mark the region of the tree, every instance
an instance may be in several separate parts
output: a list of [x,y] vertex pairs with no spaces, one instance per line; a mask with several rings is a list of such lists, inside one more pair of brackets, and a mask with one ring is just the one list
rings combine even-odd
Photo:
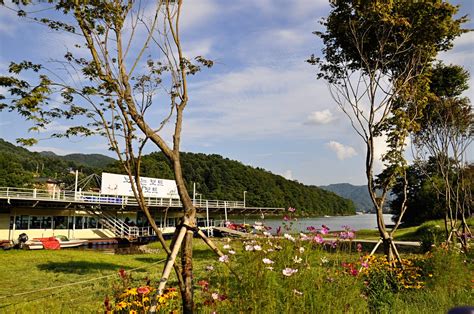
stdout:
[[[420,128],[413,135],[413,141],[417,160],[431,159],[436,166],[436,173],[441,180],[436,180],[432,175],[433,188],[437,190],[438,197],[444,200],[445,216],[445,225],[448,242],[454,234],[460,240],[466,250],[467,248],[466,238],[464,235],[471,233],[466,222],[466,217],[471,211],[471,205],[470,197],[471,183],[466,175],[468,169],[466,152],[473,139],[474,131],[474,115],[468,98],[461,95],[468,87],[469,73],[460,66],[438,63],[433,67],[430,80],[430,94],[426,112],[420,119]],[[458,231],[461,226],[462,232]]]
[[[99,1],[38,1],[37,5],[43,5],[45,10],[38,10],[36,6],[33,12],[27,12],[31,1],[13,1],[19,16],[44,25],[53,30],[73,34],[79,41],[65,53],[64,60],[55,60],[50,65],[36,64],[28,60],[10,64],[9,70],[12,75],[0,77],[0,85],[7,88],[11,96],[0,108],[16,111],[34,124],[31,130],[45,129],[51,121],[62,118],[71,119],[78,124],[54,136],[59,137],[101,135],[107,137],[110,148],[115,152],[130,179],[135,197],[168,254],[168,260],[160,282],[159,291],[163,290],[173,265],[180,283],[184,312],[193,312],[192,269],[192,238],[195,230],[217,254],[223,255],[196,227],[196,210],[187,191],[181,168],[180,150],[183,115],[189,99],[187,84],[188,76],[196,74],[202,66],[211,68],[212,62],[198,55],[192,62],[183,53],[179,28],[183,0],[162,0],[150,2],[117,0]],[[170,250],[167,246],[148,209],[140,183],[142,152],[149,141],[161,150],[171,164],[183,208],[183,216]],[[168,112],[158,121],[149,117],[150,108],[155,108],[159,105]],[[172,129],[172,144],[168,144],[161,132],[173,118],[175,123]],[[36,81],[22,79],[28,71],[39,74]],[[180,247],[182,250],[182,270],[174,263]],[[61,97],[61,106],[50,106],[51,97]],[[87,58],[76,56],[75,49],[86,51]],[[21,143],[32,144],[35,139],[20,139]],[[48,17],[38,17],[43,11],[48,11]]]
[[[406,211],[402,218],[403,225],[418,225],[429,220],[440,219],[444,218],[445,214],[444,207],[440,201],[437,191],[441,186],[442,180],[439,175],[434,158],[431,158],[427,161],[418,161],[408,167],[406,173],[408,183],[406,205]],[[399,177],[392,189],[392,193],[395,197],[390,203],[391,212],[397,220],[400,215],[400,206],[404,199],[404,177]]]
[[[427,68],[439,52],[451,48],[453,39],[463,33],[460,25],[466,21],[466,17],[454,19],[457,8],[444,1],[372,1],[334,0],[331,4],[332,10],[327,18],[321,21],[326,30],[313,32],[323,40],[322,58],[311,56],[309,63],[318,66],[319,72],[316,77],[328,81],[333,98],[337,104],[349,118],[353,128],[365,143],[366,155],[365,167],[369,193],[377,214],[377,224],[387,257],[391,260],[396,249],[391,238],[401,222],[400,218],[392,230],[388,230],[383,220],[383,209],[387,194],[398,176],[405,176],[406,162],[403,155],[407,136],[418,128],[417,121],[426,102],[425,96],[428,88]],[[387,137],[388,152],[382,157],[385,167],[383,172],[376,177],[374,166],[375,156],[375,140],[383,135]],[[402,217],[406,207],[404,201],[400,211]],[[375,194],[378,187],[381,191],[381,195]]]

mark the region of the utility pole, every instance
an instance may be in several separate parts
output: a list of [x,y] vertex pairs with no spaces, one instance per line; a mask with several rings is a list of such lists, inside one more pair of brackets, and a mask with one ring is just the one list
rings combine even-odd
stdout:
[[246,195],[247,191],[243,191],[243,197],[244,209],[246,206]]

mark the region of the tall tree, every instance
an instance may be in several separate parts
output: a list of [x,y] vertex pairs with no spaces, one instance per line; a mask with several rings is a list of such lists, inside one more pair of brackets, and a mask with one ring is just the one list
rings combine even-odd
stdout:
[[[403,154],[408,134],[418,128],[416,121],[426,103],[425,96],[428,86],[426,69],[439,52],[451,48],[453,39],[462,33],[461,24],[466,21],[466,17],[454,18],[458,8],[444,1],[404,1],[390,0],[378,1],[332,0],[331,5],[332,9],[327,18],[321,21],[325,30],[313,32],[323,40],[322,58],[311,56],[308,62],[318,66],[319,70],[317,77],[328,82],[334,99],[337,104],[349,118],[354,129],[364,142],[366,151],[365,167],[369,193],[377,213],[377,224],[387,257],[391,260],[396,249],[391,238],[402,220],[397,221],[393,229],[389,230],[384,223],[382,214],[387,194],[394,183],[397,176],[405,176],[406,164]],[[374,169],[375,153],[375,140],[382,136],[386,136],[389,150],[383,157],[385,168],[383,172],[377,176]],[[401,205],[402,217],[406,207],[404,201]],[[378,187],[382,191],[380,196],[375,193]]]
[[[193,312],[192,255],[192,241],[194,230],[219,254],[223,255],[196,227],[196,210],[188,193],[182,173],[180,154],[183,113],[188,104],[188,76],[197,73],[201,66],[209,67],[213,64],[199,55],[192,61],[184,55],[179,29],[183,0],[135,1],[129,0],[85,1],[51,1],[46,2],[40,1],[34,4],[44,6],[42,11],[36,5],[33,12],[27,12],[32,1],[15,1],[9,8],[17,11],[19,16],[47,26],[51,29],[72,34],[77,40],[75,47],[68,47],[63,60],[56,60],[49,64],[35,64],[30,61],[11,63],[9,70],[12,75],[0,77],[0,85],[7,88],[11,96],[0,108],[15,111],[34,123],[32,130],[45,129],[51,121],[61,118],[73,119],[76,124],[55,137],[100,134],[107,138],[111,150],[115,151],[130,179],[135,197],[160,239],[169,256],[160,282],[159,291],[163,290],[173,265],[180,283],[184,312]],[[148,209],[140,183],[140,168],[142,152],[147,142],[152,142],[162,151],[172,166],[180,198],[183,205],[183,218],[169,250]],[[167,113],[158,121],[148,113],[158,106]],[[170,127],[172,136],[170,145],[161,131],[174,119],[174,125]],[[39,72],[37,81],[22,79],[27,71]],[[174,261],[181,247],[182,261],[181,273]],[[61,106],[50,106],[52,97],[60,97]],[[86,52],[84,57],[75,55],[77,49]],[[20,139],[24,143],[33,143],[35,139]],[[37,16],[45,12],[47,17]]]
[[[474,116],[469,99],[461,94],[468,89],[469,73],[460,66],[438,63],[433,67],[430,80],[430,93],[426,112],[420,119],[420,128],[412,135],[417,159],[421,160],[432,159],[436,165],[436,172],[441,179],[441,184],[433,179],[433,186],[444,203],[445,213],[445,225],[447,233],[448,242],[453,235],[460,239],[465,249],[467,249],[466,237],[461,234],[471,234],[465,219],[471,211],[470,191],[471,186],[469,179],[465,176],[468,165],[466,155],[467,149],[473,140],[474,132]],[[458,230],[461,225],[462,232]]]

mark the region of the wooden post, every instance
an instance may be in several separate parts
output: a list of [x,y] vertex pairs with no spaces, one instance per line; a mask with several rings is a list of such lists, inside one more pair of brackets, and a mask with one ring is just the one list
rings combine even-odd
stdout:
[[207,229],[207,236],[209,236],[210,232],[209,216],[209,211],[208,200],[206,200],[206,213]]
[[162,278],[160,279],[160,283],[158,287],[158,295],[162,294],[168,280],[168,278],[175,262],[178,253],[180,249],[185,235],[187,231],[187,228],[183,226],[182,225],[175,243],[172,249],[172,251],[168,258],[167,262],[162,274]]
[[224,201],[224,205],[225,215],[225,221],[227,224],[228,219],[227,212],[227,203],[228,202]]

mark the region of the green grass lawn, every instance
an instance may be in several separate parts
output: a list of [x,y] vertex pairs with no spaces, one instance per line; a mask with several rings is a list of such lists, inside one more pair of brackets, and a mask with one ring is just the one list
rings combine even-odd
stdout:
[[[214,254],[199,240],[195,238],[193,255],[194,259],[195,298],[198,312],[209,313],[216,311],[220,313],[361,313],[375,312],[386,313],[444,313],[452,306],[469,304],[474,297],[470,282],[474,268],[470,258],[441,250],[431,255],[403,255],[408,258],[416,257],[421,266],[419,281],[423,281],[423,289],[406,290],[385,285],[395,279],[385,270],[371,275],[370,281],[366,275],[353,276],[350,272],[360,267],[363,253],[357,252],[354,245],[341,244],[335,248],[326,248],[308,241],[280,239],[262,239],[252,243],[237,239],[227,241],[215,239],[224,252],[235,251],[235,255],[229,253],[229,267],[218,261]],[[98,251],[63,250],[57,251],[33,251],[11,250],[0,252],[0,313],[87,313],[104,311],[103,303],[106,295],[111,296],[121,283],[117,270],[122,268],[132,275],[131,286],[138,287],[151,278],[151,286],[156,286],[163,267],[164,253],[125,255],[113,255]],[[89,282],[45,291],[39,290],[110,275],[112,276]],[[292,276],[286,276],[282,273],[285,268],[298,269]],[[245,246],[260,246],[259,250],[246,251]],[[20,296],[1,297],[30,291],[38,291]],[[206,281],[209,286],[205,289],[199,285],[199,281]],[[226,298],[216,300],[212,297],[212,293]],[[264,264],[263,258],[269,258],[273,264]],[[172,277],[169,285],[176,287],[176,283]],[[154,243],[149,247],[158,248],[158,244]],[[210,265],[214,270],[205,270]],[[238,277],[230,272],[231,267]]]

